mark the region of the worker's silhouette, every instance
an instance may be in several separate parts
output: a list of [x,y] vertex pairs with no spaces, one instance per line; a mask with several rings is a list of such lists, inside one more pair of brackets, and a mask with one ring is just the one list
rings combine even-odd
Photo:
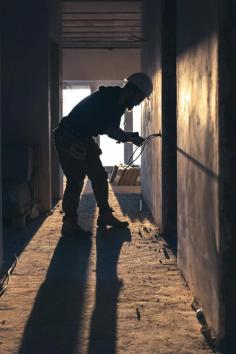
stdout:
[[112,213],[113,211],[109,205],[108,200],[108,187],[107,174],[101,162],[99,156],[102,152],[93,138],[100,134],[106,134],[119,142],[131,142],[138,146],[142,144],[144,140],[139,134],[130,132],[125,132],[119,127],[122,116],[126,109],[131,110],[152,93],[153,86],[149,77],[143,73],[135,73],[126,79],[126,84],[122,87],[101,87],[74,107],[67,117],[63,118],[58,126],[54,131],[55,142],[61,166],[67,179],[67,182],[63,198],[62,207],[65,214],[63,218],[62,235],[69,235],[88,236],[92,233],[83,230],[77,223],[77,209],[86,174],[91,181],[99,212],[97,223],[98,227],[107,225],[121,227],[127,227],[129,223],[117,219]]

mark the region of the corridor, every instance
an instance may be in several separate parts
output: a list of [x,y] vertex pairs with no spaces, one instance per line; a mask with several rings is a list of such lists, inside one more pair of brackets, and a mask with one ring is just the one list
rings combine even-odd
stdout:
[[60,237],[61,217],[59,203],[52,214],[47,216],[19,257],[8,287],[1,299],[0,308],[0,353],[41,354],[153,354],[161,353],[190,354],[212,353],[200,331],[200,325],[191,306],[192,296],[176,266],[175,250],[162,238],[146,207],[140,213],[140,187],[110,186],[110,201],[118,216],[129,219],[130,228],[124,230],[112,229],[101,231],[96,229],[96,214],[95,201],[88,181],[83,193],[79,217],[82,225],[93,230],[91,241]]

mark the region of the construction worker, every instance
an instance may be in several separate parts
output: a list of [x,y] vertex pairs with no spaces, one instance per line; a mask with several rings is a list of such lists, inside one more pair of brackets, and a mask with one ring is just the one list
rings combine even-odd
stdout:
[[98,227],[108,226],[119,227],[128,227],[128,222],[119,220],[113,215],[113,211],[108,202],[108,188],[107,173],[104,168],[99,157],[102,152],[93,138],[100,134],[105,134],[119,142],[131,142],[139,147],[145,140],[136,133],[129,132],[125,132],[119,127],[122,116],[126,109],[131,110],[152,93],[153,86],[150,78],[145,73],[136,73],[126,78],[126,84],[122,87],[116,86],[100,87],[99,90],[84,99],[72,109],[68,116],[64,117],[61,121],[59,125],[54,131],[54,138],[60,163],[67,180],[62,203],[62,208],[64,212],[62,231],[62,235],[90,236],[91,233],[82,229],[77,222],[77,210],[81,193],[86,175],[90,179],[99,211],[97,222]]

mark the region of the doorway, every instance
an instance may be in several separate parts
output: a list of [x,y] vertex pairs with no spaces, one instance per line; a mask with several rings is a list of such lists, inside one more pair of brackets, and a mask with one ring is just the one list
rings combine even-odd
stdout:
[[[67,116],[74,106],[78,104],[82,100],[93,92],[97,90],[99,86],[103,85],[107,86],[108,85],[114,86],[117,85],[117,82],[109,82],[98,81],[94,82],[64,82],[63,87],[63,116]],[[129,146],[129,155],[126,156],[125,147],[126,144],[117,144],[115,140],[110,138],[105,134],[99,136],[96,140],[100,147],[103,152],[100,158],[105,168],[110,171],[114,165],[124,164],[126,160],[130,157],[133,152],[133,146]],[[120,127],[124,130],[128,129],[131,125],[130,131],[133,131],[141,133],[141,110],[139,106],[138,106],[133,109],[131,118],[129,117],[122,116]],[[135,165],[141,165],[141,157],[137,157],[139,158],[135,161]],[[127,122],[127,119],[132,119],[132,122]],[[138,155],[136,154],[134,158]]]

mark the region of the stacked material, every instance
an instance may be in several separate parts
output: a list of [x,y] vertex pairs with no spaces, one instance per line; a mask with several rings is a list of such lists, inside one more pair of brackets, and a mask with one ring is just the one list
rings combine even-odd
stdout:
[[140,168],[137,166],[129,166],[128,169],[126,165],[119,164],[121,165],[115,165],[113,168],[110,178],[110,183],[113,185],[140,185]]
[[38,189],[39,167],[39,147],[35,145],[13,144],[4,144],[3,149],[2,158],[3,172],[2,176],[3,194],[2,212],[4,224],[7,226],[25,226],[26,218],[32,217],[32,211],[34,208],[34,215],[38,216],[35,208],[38,201]]

